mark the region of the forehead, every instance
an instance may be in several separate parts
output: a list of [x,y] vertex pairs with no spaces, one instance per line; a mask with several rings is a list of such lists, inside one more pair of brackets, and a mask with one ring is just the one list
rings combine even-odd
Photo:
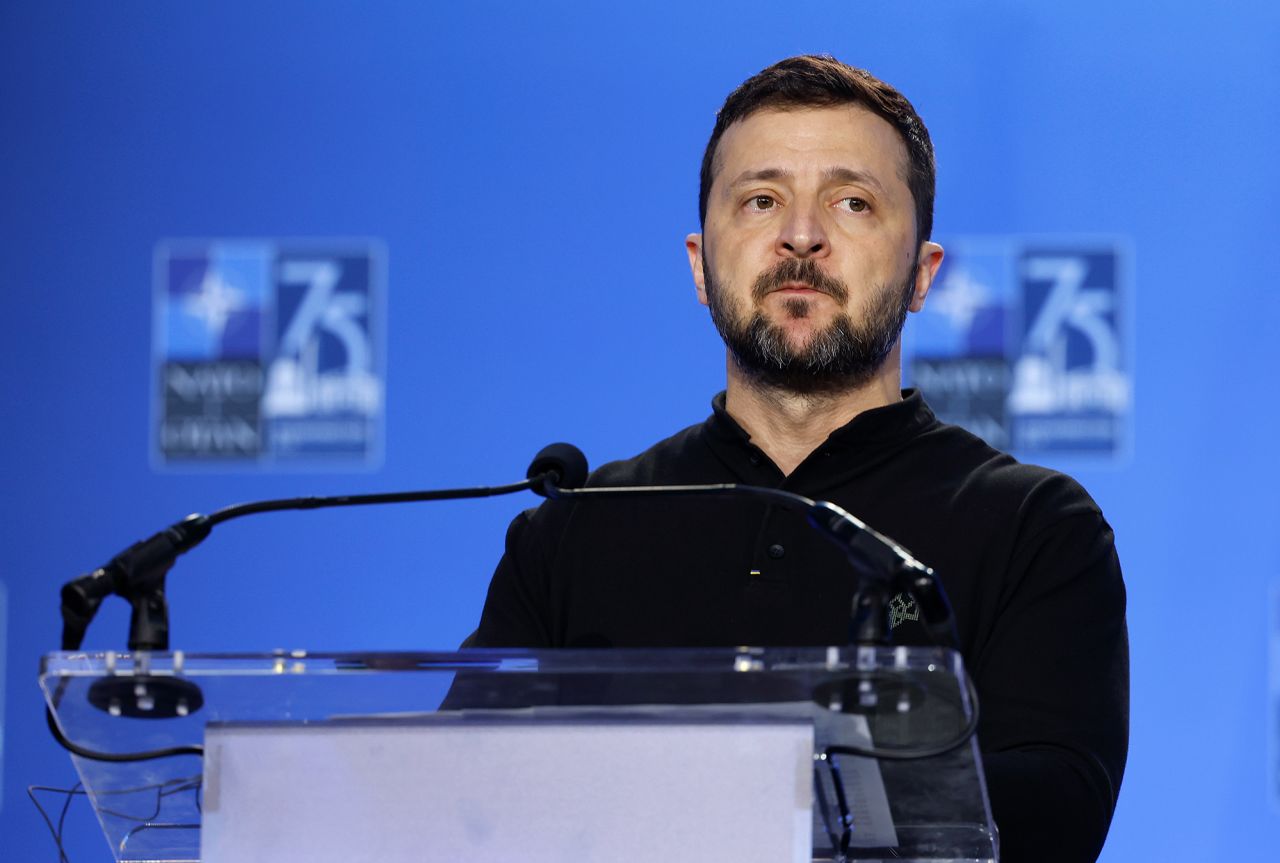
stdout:
[[896,129],[881,117],[857,105],[840,105],[831,107],[771,108],[755,112],[726,129],[718,145],[714,163],[714,182],[731,181],[741,173],[778,168],[799,175],[808,170],[820,172],[837,167],[869,173],[886,185],[899,185],[907,194],[908,158],[906,147]]

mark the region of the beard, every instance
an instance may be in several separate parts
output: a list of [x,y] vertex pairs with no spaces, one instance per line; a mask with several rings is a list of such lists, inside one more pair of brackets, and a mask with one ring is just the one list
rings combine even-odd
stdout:
[[[793,345],[784,327],[769,321],[759,309],[766,296],[789,282],[802,282],[829,296],[843,307],[851,293],[842,281],[823,272],[813,259],[786,259],[758,277],[750,292],[755,310],[749,317],[744,314],[741,304],[717,283],[704,255],[704,280],[711,317],[737,366],[757,385],[802,395],[833,393],[858,388],[871,380],[889,356],[902,331],[916,279],[918,264],[896,290],[882,284],[872,291],[863,317],[859,322],[843,311],[827,326],[813,333],[802,345]],[[789,319],[804,319],[812,312],[810,299],[796,296],[783,302],[782,311]]]

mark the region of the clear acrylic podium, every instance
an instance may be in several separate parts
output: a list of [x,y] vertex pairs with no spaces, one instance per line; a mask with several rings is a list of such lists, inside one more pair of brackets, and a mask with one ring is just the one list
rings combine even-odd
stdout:
[[[798,839],[789,859],[842,860],[995,861],[999,856],[975,739],[922,759],[899,756],[946,748],[971,724],[972,706],[957,654],[934,648],[842,647],[630,650],[474,650],[417,653],[123,654],[50,653],[42,660],[40,683],[63,734],[84,749],[117,754],[189,747],[171,758],[119,763],[72,756],[117,862],[200,861],[204,825],[206,859],[215,859],[211,831],[266,809],[281,844],[329,829],[360,838],[369,854],[345,854],[341,859],[390,859],[381,840],[409,822],[425,836],[496,837],[494,816],[474,786],[457,792],[457,806],[481,806],[469,817],[449,799],[455,788],[487,780],[510,796],[530,780],[537,789],[499,812],[537,811],[592,781],[588,800],[609,810],[611,790],[656,780],[667,783],[655,798],[686,810],[683,796],[706,803],[707,813],[688,812],[712,844],[763,825],[778,784],[806,811],[792,817]],[[244,738],[240,764],[260,762],[266,804],[231,810],[231,744]],[[572,856],[581,860],[662,859],[662,830],[637,837],[615,832],[637,858],[594,847]],[[478,854],[473,859],[543,859],[535,836]],[[782,784],[764,779],[764,752],[785,752],[799,768]],[[399,787],[374,788],[415,763],[413,793]],[[426,845],[417,845],[414,860],[447,859]],[[407,793],[418,807],[410,820],[397,804]],[[883,756],[875,759],[848,754],[870,746]],[[554,815],[538,816],[537,825],[559,824]],[[762,780],[757,807],[749,783]],[[249,814],[219,819],[218,811]],[[769,742],[786,738],[791,750]]]

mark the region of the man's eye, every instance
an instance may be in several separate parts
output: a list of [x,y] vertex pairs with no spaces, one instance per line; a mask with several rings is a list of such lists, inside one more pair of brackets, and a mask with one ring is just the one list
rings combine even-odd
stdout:
[[867,210],[869,206],[865,200],[855,197],[848,197],[841,200],[841,204],[847,207],[850,212],[863,212]]
[[767,210],[773,208],[776,202],[771,196],[765,195],[758,195],[751,198],[749,202],[750,209],[758,211]]

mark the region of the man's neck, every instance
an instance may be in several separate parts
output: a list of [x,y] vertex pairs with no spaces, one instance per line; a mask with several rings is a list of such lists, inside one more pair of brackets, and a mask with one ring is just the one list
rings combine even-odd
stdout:
[[804,394],[763,386],[743,373],[731,357],[728,362],[726,397],[726,410],[750,436],[753,443],[761,449],[785,475],[789,475],[837,429],[845,425],[862,412],[901,400],[901,377],[897,346],[876,376],[864,384],[844,390],[814,394]]

